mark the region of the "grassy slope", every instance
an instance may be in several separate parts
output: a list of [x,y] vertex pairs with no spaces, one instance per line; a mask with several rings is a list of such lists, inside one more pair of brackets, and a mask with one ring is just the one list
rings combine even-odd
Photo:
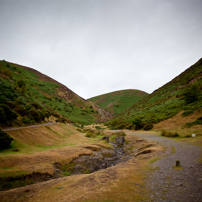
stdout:
[[[14,176],[18,175],[27,174],[34,172],[39,172],[43,173],[46,172],[52,174],[54,171],[53,166],[53,162],[70,162],[74,158],[81,154],[88,154],[92,153],[84,149],[82,145],[88,144],[92,142],[92,139],[86,138],[83,133],[78,132],[75,127],[70,124],[67,125],[58,123],[53,125],[36,127],[24,129],[18,129],[6,132],[15,140],[13,140],[10,148],[5,150],[0,151],[0,177]],[[17,153],[16,150],[20,150]]]
[[[97,107],[77,95],[69,89],[63,85],[47,76],[31,68],[26,67],[4,61],[0,61],[0,83],[2,88],[0,90],[1,100],[1,104],[3,103],[9,105],[14,111],[18,113],[18,121],[14,124],[22,124],[22,117],[26,118],[28,120],[28,124],[33,124],[33,120],[28,117],[28,110],[32,108],[39,110],[47,109],[50,113],[57,113],[67,118],[72,121],[84,124],[89,124],[93,122],[100,117],[97,111]],[[25,81],[26,85],[24,88],[20,88],[16,83],[20,80]],[[34,107],[34,103],[37,103],[41,109],[36,109],[39,107]],[[24,110],[24,116],[21,112]],[[11,76],[10,76],[8,72],[11,72]]]
[[200,98],[197,102],[189,104],[185,104],[185,102],[182,95],[185,89],[193,84],[197,85],[201,92],[202,89],[202,58],[197,63],[192,66],[171,81],[160,88],[134,105],[119,116],[115,121],[122,122],[125,120],[125,122],[130,122],[137,118],[142,119],[143,122],[150,123],[157,123],[164,120],[171,118],[178,114],[179,112],[184,111],[183,115],[190,115],[198,111],[201,112],[202,105],[201,98],[201,93]]
[[119,90],[121,91],[117,91],[105,94],[88,99],[88,100],[93,102],[100,106],[102,108],[106,110],[111,113],[116,115],[124,111],[128,108],[130,107],[141,100],[143,98],[148,95],[147,93],[139,90]]

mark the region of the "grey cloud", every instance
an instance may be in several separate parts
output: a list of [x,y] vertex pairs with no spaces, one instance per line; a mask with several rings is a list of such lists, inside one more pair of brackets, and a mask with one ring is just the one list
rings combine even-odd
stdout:
[[140,89],[150,93],[176,76],[195,62],[201,57],[202,47],[202,42],[201,38],[202,30],[201,24],[202,18],[201,10],[202,6],[201,0],[84,0],[0,0],[0,21],[1,25],[0,40],[1,47],[0,54],[3,59],[32,67],[56,79],[64,84],[82,97],[87,98],[112,91],[128,88]]

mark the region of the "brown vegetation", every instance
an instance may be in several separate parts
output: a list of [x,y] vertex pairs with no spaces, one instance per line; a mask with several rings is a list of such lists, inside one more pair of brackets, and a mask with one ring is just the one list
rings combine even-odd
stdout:
[[[3,201],[50,201],[103,201],[103,199],[110,201],[122,201],[127,200],[132,201],[145,200],[147,196],[144,179],[147,171],[147,164],[148,160],[156,156],[158,151],[162,151],[157,143],[153,144],[144,140],[138,141],[136,137],[132,135],[126,135],[126,142],[130,151],[132,159],[127,162],[120,163],[115,166],[89,174],[80,174],[67,177],[63,177],[49,181],[1,192],[0,196]],[[49,127],[53,130],[63,135],[69,131],[69,136],[66,134],[68,146],[52,149],[47,149],[38,151],[34,145],[30,154],[20,153],[8,154],[6,158],[2,156],[0,157],[1,163],[1,175],[13,174],[17,171],[25,171],[28,173],[35,171],[43,173],[47,172],[51,174],[53,171],[53,162],[67,163],[81,154],[92,154],[93,150],[96,150],[103,146],[108,147],[106,143],[98,139],[86,138],[84,134],[79,133],[74,129],[68,126],[56,124]],[[150,147],[151,152],[145,152],[148,154],[139,154],[136,158],[135,155],[139,148],[141,151],[148,150]],[[19,132],[13,132],[12,135],[20,138],[25,141],[24,135],[20,136]],[[39,127],[43,134],[46,134],[46,130],[50,130],[45,127]],[[56,138],[54,143],[58,143],[58,138]],[[30,130],[33,136],[33,127]],[[24,134],[24,128],[21,133]],[[12,168],[6,170],[4,168]]]

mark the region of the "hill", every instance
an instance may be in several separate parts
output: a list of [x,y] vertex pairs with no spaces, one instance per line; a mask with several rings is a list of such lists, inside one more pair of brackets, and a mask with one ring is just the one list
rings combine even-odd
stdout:
[[102,108],[114,115],[116,115],[124,111],[128,108],[130,107],[141,100],[143,98],[149,94],[147,93],[139,90],[135,90],[129,89],[131,90],[122,90],[109,93],[101,95],[88,99],[88,100],[93,102],[98,105]]
[[[145,125],[152,124],[156,124],[163,121],[173,118],[178,115],[178,119],[175,120],[180,122],[181,118],[185,120],[180,125],[180,127],[189,127],[195,125],[201,124],[202,108],[202,101],[201,103],[202,96],[201,92],[202,88],[202,58],[199,61],[178,76],[143,99],[121,114],[115,119],[114,119],[109,123],[113,126],[116,126],[116,128],[129,128],[133,127],[132,124],[137,126],[138,124],[140,129]],[[163,124],[162,128],[165,127],[166,124]],[[193,117],[190,119],[187,117]]]
[[16,64],[5,61],[0,61],[0,86],[1,84],[0,93],[0,118],[0,126],[2,127],[22,125],[38,123],[42,122],[51,116],[56,117],[60,121],[76,122],[82,124],[90,124],[97,121],[102,121],[101,115],[98,112],[102,112],[103,117],[107,115],[100,107],[90,102],[85,100],[76,94],[65,86],[53,79],[39,72],[34,69]]

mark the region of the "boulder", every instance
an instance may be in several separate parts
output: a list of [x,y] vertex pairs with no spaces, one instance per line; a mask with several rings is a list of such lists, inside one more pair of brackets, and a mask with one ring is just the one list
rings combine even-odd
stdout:
[[115,142],[117,145],[118,146],[123,146],[125,142],[125,139],[122,135],[121,137],[117,137],[115,138]]

